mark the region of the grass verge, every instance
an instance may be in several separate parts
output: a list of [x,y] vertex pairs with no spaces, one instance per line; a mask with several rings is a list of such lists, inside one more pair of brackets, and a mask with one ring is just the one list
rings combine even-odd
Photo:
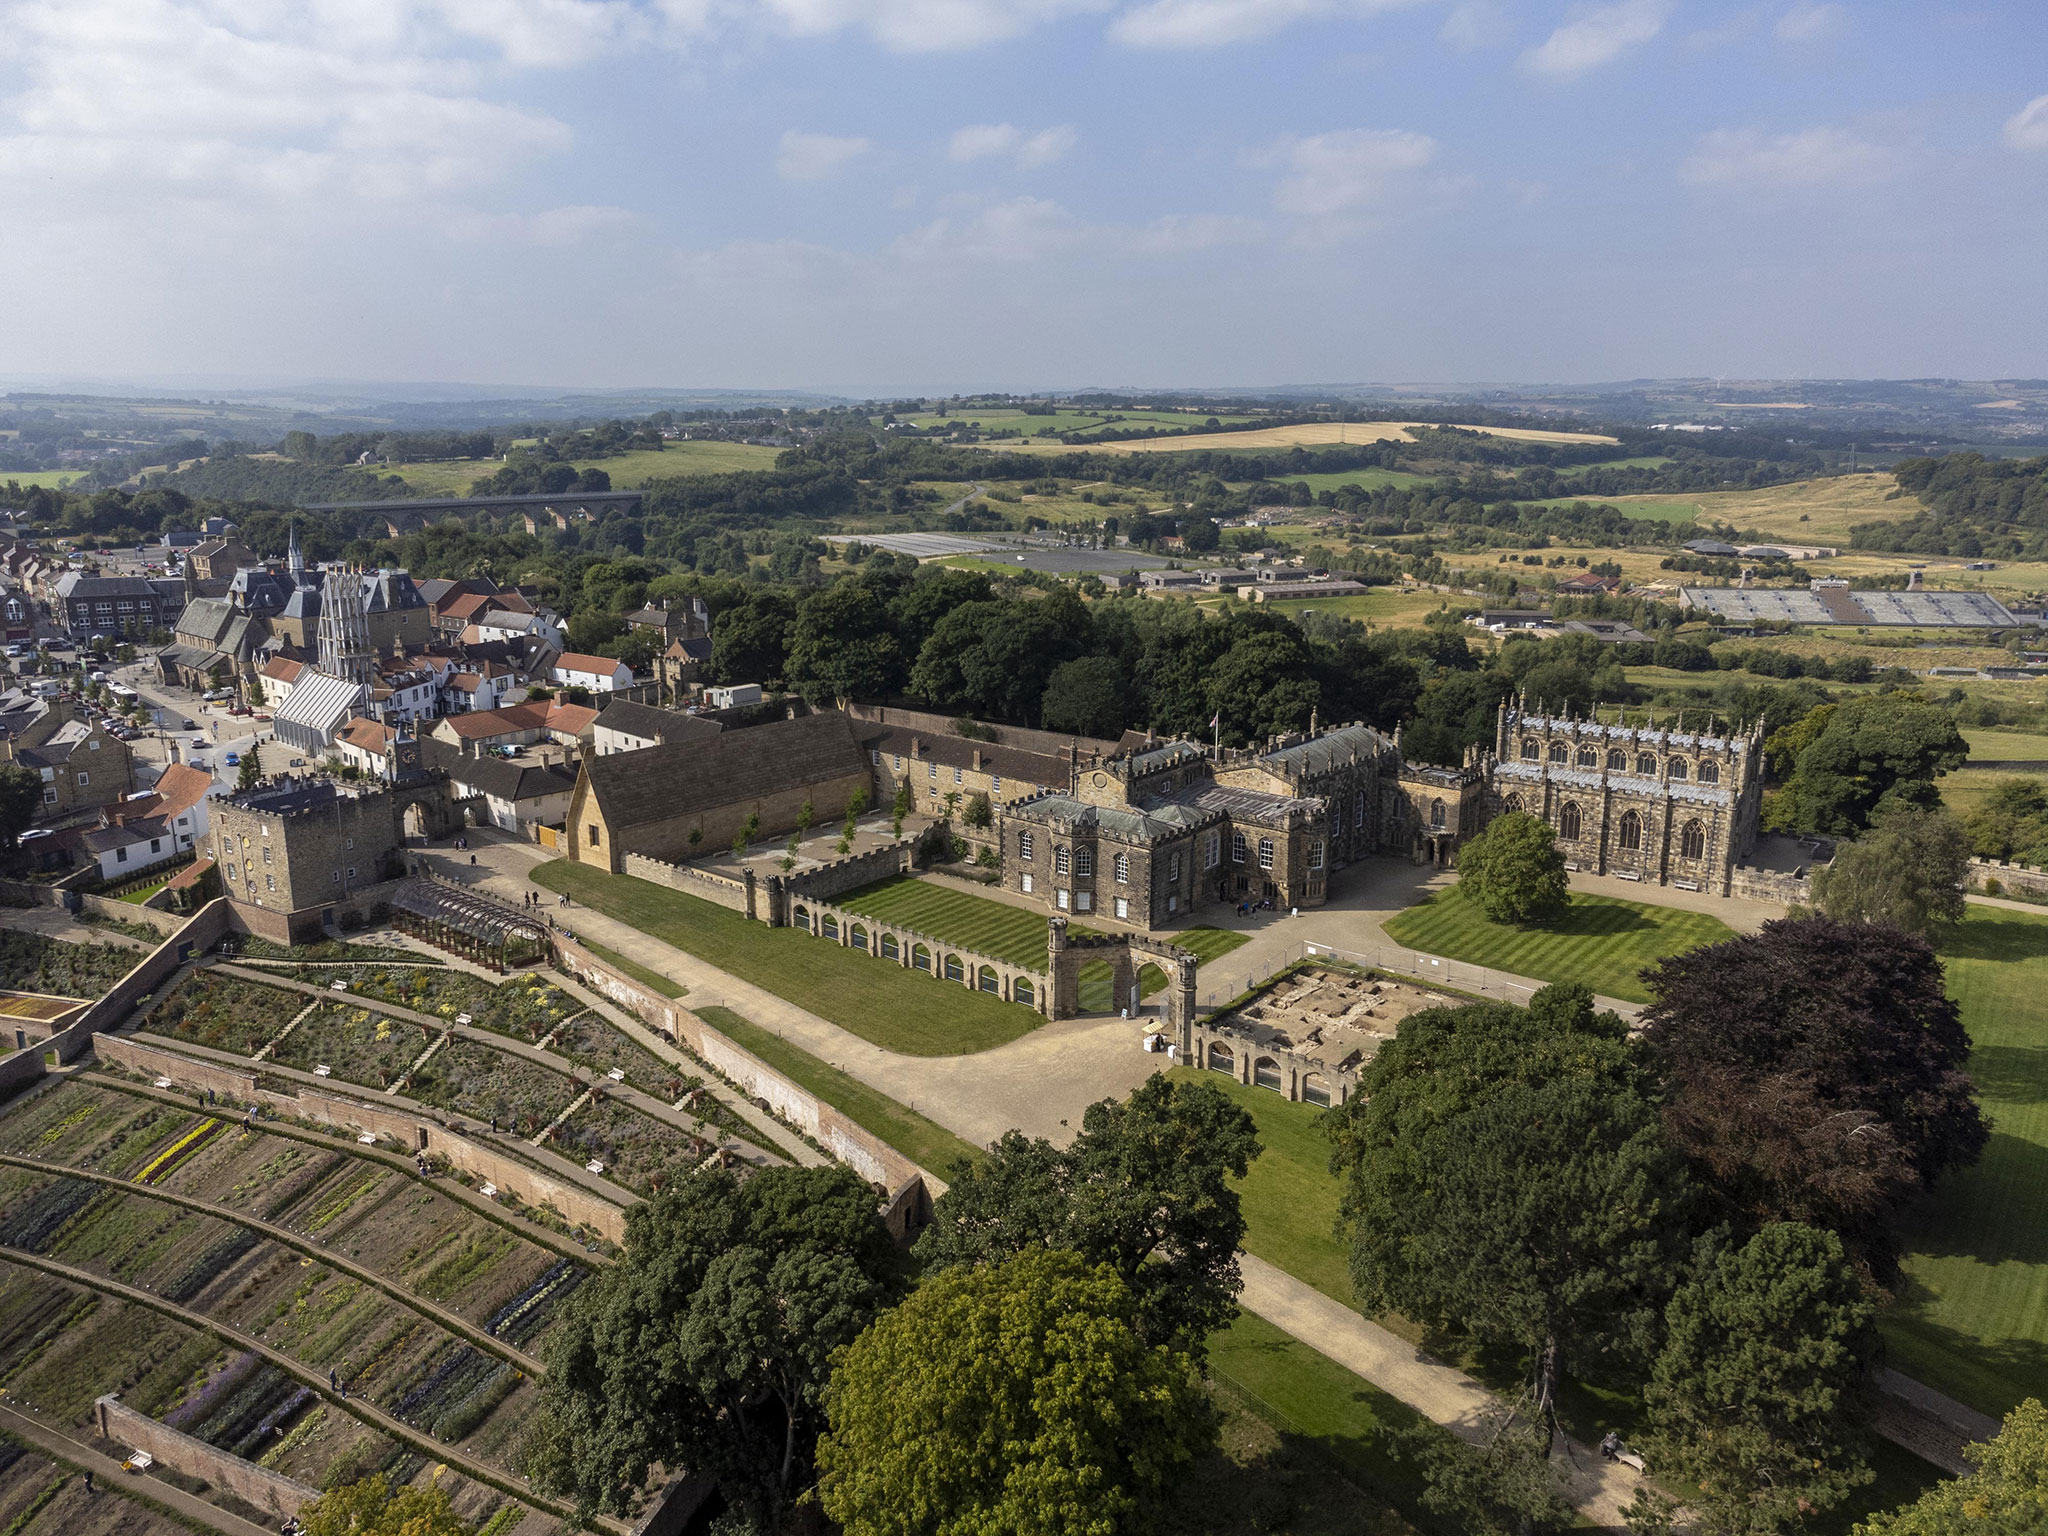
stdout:
[[530,879],[757,986],[887,1050],[914,1055],[967,1054],[992,1048],[1027,1034],[1044,1020],[1030,1009],[814,938],[792,928],[772,928],[693,896],[563,859],[536,866]]
[[611,967],[660,995],[677,1000],[687,995],[688,987],[593,940],[579,936],[577,942]]
[[943,1176],[955,1161],[977,1161],[981,1150],[931,1120],[723,1006],[710,1006],[694,1010],[699,1017],[755,1056],[877,1136],[928,1171]]
[[1555,923],[1523,928],[1494,922],[1455,885],[1412,907],[1385,924],[1387,936],[1409,948],[1548,982],[1582,981],[1600,995],[1637,1002],[1650,1001],[1639,972],[1663,957],[1736,936],[1730,928],[1712,915],[1580,893],[1572,896],[1568,913]]

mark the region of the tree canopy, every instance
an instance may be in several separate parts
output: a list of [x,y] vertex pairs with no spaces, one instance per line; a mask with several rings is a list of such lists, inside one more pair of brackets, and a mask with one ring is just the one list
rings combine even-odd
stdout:
[[299,1518],[306,1536],[470,1536],[473,1528],[456,1518],[445,1488],[408,1486],[393,1489],[382,1474],[332,1488],[300,1509]]
[[1770,808],[1775,823],[1804,832],[1851,838],[1871,825],[1880,809],[1901,803],[1929,810],[1939,807],[1933,779],[1965,762],[1969,749],[1950,713],[1941,705],[1907,692],[1878,692],[1820,706],[1798,722],[1773,735],[1766,747],[1781,774],[1789,763],[1789,778]]
[[1489,1003],[1431,1009],[1409,1016],[1361,1073],[1357,1092],[1328,1122],[1345,1188],[1342,1214],[1351,1234],[1351,1272],[1361,1301],[1514,1350],[1528,1362],[1538,1414],[1548,1422],[1563,1372],[1611,1372],[1624,1361],[1647,1362],[1654,1348],[1660,1312],[1688,1244],[1690,1198],[1682,1162],[1665,1142],[1643,1053],[1618,1016],[1595,1012],[1590,992],[1579,986],[1552,986],[1536,993],[1527,1008]]
[[729,1502],[773,1515],[808,1484],[822,1396],[834,1352],[854,1339],[895,1295],[897,1268],[869,1186],[843,1166],[758,1170],[743,1182],[721,1169],[701,1173],[629,1210],[624,1254],[580,1289],[551,1341],[529,1471],[538,1488],[574,1496],[584,1508],[620,1514],[653,1465],[686,1466],[716,1477]]
[[1200,1359],[1207,1336],[1234,1319],[1240,1279],[1236,1253],[1246,1227],[1232,1179],[1242,1179],[1262,1149],[1250,1116],[1213,1085],[1154,1075],[1122,1102],[1107,1099],[1088,1107],[1079,1133],[1065,1150],[1011,1130],[978,1165],[958,1164],[915,1251],[929,1268],[989,1263],[1041,1248],[1070,1248],[1092,1264],[1106,1264],[1130,1290],[1136,1329],[1146,1343],[1172,1345]]
[[2031,1397],[2007,1414],[2000,1433],[1988,1443],[1969,1446],[1964,1452],[1975,1468],[1968,1476],[1938,1483],[1913,1504],[1857,1525],[1854,1536],[1954,1536],[1961,1531],[1976,1536],[2035,1536],[2048,1526],[2048,1407]]
[[1880,812],[1873,832],[1839,848],[1833,861],[1815,872],[1812,883],[1815,907],[1828,915],[1844,921],[1883,924],[1925,937],[1931,927],[1961,922],[1967,910],[1963,890],[1971,854],[1969,836],[1951,815],[1900,804]]
[[934,1536],[958,1532],[1031,1532],[1043,1536],[1132,1536],[1156,1528],[1171,1479],[1208,1440],[1211,1421],[1194,1369],[1186,1355],[1143,1342],[1135,1330],[1139,1305],[1121,1279],[1067,1250],[1025,1252],[998,1264],[942,1270],[858,1337],[842,1356],[827,1397],[828,1432],[818,1445],[820,1505],[849,1536]]
[[1517,810],[1494,817],[1478,835],[1468,838],[1457,851],[1460,887],[1493,921],[1520,925],[1550,921],[1564,914],[1569,904],[1568,875],[1552,829],[1543,819]]
[[1890,1227],[1905,1196],[1976,1159],[1989,1137],[1965,1065],[1971,1045],[1928,943],[1895,929],[1810,916],[1769,922],[1758,932],[1667,958],[1645,975],[1654,1000],[1640,1022],[1665,1085],[1664,1119],[1724,1219],[1747,1232],[1773,1221],[1800,1221],[1837,1231],[1851,1255],[1888,1273],[1894,1250]]

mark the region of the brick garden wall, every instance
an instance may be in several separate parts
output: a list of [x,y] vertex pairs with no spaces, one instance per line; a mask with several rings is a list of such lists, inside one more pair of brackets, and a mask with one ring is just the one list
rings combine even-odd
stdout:
[[186,1475],[196,1477],[278,1518],[291,1517],[319,1494],[316,1489],[226,1452],[121,1404],[111,1393],[97,1399],[93,1408],[99,1437],[147,1453],[158,1463]]

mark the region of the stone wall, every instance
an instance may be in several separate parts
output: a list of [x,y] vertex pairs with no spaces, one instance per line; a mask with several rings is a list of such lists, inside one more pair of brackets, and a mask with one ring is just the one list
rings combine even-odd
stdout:
[[552,935],[560,963],[572,974],[648,1024],[658,1032],[673,1040],[682,1038],[681,1018],[684,1012],[670,999],[658,995],[601,961],[562,930],[556,929]]
[[827,901],[851,891],[912,870],[915,839],[906,837],[890,845],[836,859],[806,871],[782,877],[770,877],[772,883],[778,879],[784,891],[791,896],[801,896]]
[[35,1041],[0,1058],[0,1099],[43,1078],[46,1071],[44,1041]]
[[[1053,998],[1050,969],[1022,967],[909,928],[879,921],[868,915],[799,896],[789,901],[789,926],[830,943],[865,953],[881,962],[924,971],[936,980],[983,991],[1049,1016]],[[961,975],[949,975],[948,964],[957,965]]]
[[[571,1224],[586,1225],[614,1241],[623,1241],[625,1222],[623,1207],[515,1157],[457,1134],[439,1121],[406,1108],[376,1104],[308,1089],[288,1092],[258,1087],[255,1074],[192,1057],[146,1041],[107,1035],[96,1042],[101,1059],[194,1092],[208,1089],[238,1102],[264,1105],[284,1116],[356,1134],[366,1132],[387,1137],[412,1151],[424,1150],[445,1160],[453,1169],[494,1185],[526,1205],[550,1207]],[[622,1192],[624,1203],[638,1203]]]
[[56,1049],[62,1062],[81,1052],[93,1034],[113,1028],[126,1018],[139,998],[155,990],[189,958],[208,949],[230,928],[228,904],[224,898],[216,898],[178,926],[177,930],[63,1032],[51,1038],[51,1048]]
[[627,875],[704,899],[726,908],[744,913],[747,909],[746,889],[743,881],[695,869],[686,864],[670,862],[634,853],[626,853],[622,860],[622,872]]
[[1988,893],[1988,882],[1995,880],[2002,892],[2009,893],[2023,892],[2048,896],[2048,870],[1990,860],[1971,859],[1966,883],[1969,889]]
[[375,925],[388,911],[390,900],[404,881],[392,880],[360,888],[333,902],[294,911],[236,901],[232,902],[232,925],[236,931],[253,934],[272,942],[286,945],[316,943],[330,936],[322,920],[325,913],[334,912],[338,921],[342,914],[351,912],[362,918],[364,927]]
[[1798,877],[1786,872],[1769,870],[1738,864],[1730,871],[1727,894],[1736,898],[1778,903],[1783,905],[1810,904],[1812,898],[1810,877]]
[[113,1394],[98,1397],[94,1405],[95,1429],[101,1438],[149,1454],[155,1462],[187,1476],[196,1477],[279,1519],[295,1516],[303,1505],[319,1496],[316,1489],[210,1445],[121,1404]]
[[141,924],[167,936],[177,931],[185,921],[182,916],[133,903],[86,893],[75,893],[81,909],[107,918]]

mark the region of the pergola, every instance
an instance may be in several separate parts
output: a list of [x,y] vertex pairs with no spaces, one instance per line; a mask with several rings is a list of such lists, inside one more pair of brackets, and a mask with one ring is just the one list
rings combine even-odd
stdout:
[[403,882],[391,899],[394,926],[428,943],[502,972],[545,955],[549,947],[545,927],[530,917],[491,898],[431,877],[414,877]]

